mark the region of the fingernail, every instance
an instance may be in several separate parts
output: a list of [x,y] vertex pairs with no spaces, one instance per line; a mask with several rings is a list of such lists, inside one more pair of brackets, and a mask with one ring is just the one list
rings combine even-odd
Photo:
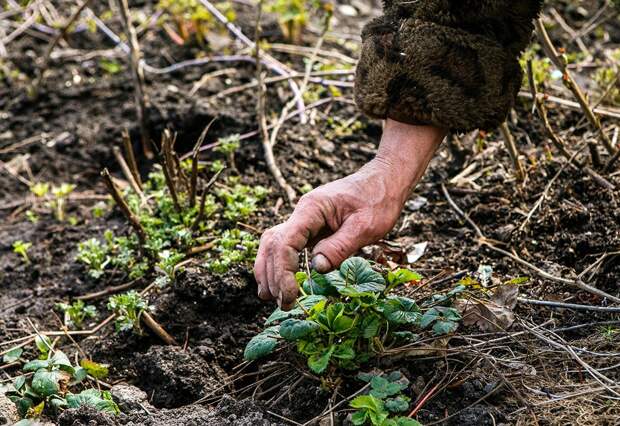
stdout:
[[262,287],[260,283],[258,283],[257,294],[260,298],[262,291]]
[[317,254],[312,260],[312,267],[317,271],[321,273],[329,272],[331,270],[332,266],[330,262],[325,256],[321,254]]
[[277,300],[279,308],[280,307],[282,307],[282,292],[279,292],[278,295]]

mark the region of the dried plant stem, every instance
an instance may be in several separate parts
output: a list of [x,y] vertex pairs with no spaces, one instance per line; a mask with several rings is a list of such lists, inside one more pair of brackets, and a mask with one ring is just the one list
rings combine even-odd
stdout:
[[502,134],[505,145],[510,157],[518,179],[519,181],[523,181],[525,178],[525,170],[519,158],[519,153],[517,148],[515,140],[510,130],[506,121],[504,121],[500,126],[500,130]]
[[147,312],[142,312],[140,317],[143,323],[160,338],[164,342],[169,345],[178,346],[178,344],[172,336],[166,332],[166,330]]
[[144,201],[145,197],[142,190],[136,181],[134,176],[129,167],[119,148],[115,146],[113,148],[113,152],[116,159],[121,168],[123,174],[136,194]]
[[101,173],[107,188],[112,197],[135,231],[142,247],[144,247],[146,243],[146,233],[139,220],[133,213],[126,202],[118,189],[114,183],[110,174],[106,167]]
[[148,102],[144,89],[144,75],[140,60],[141,53],[136,33],[132,24],[128,4],[128,0],[117,0],[117,2],[121,18],[130,48],[130,62],[134,84],[134,94],[138,119],[140,128],[143,152],[147,158],[153,158],[150,135],[146,121],[146,109]]
[[38,89],[43,79],[44,74],[48,66],[50,57],[53,50],[59,42],[62,39],[66,37],[68,30],[79,17],[86,7],[87,7],[91,0],[84,0],[81,4],[67,20],[47,46],[42,58],[40,67],[37,72],[37,75],[31,86],[31,95],[35,98],[38,94]]
[[130,137],[129,133],[126,128],[122,133],[122,140],[126,158],[132,174],[139,188],[142,189],[142,183],[140,174]]
[[201,134],[196,143],[193,149],[192,154],[192,165],[190,181],[190,186],[189,203],[190,207],[194,207],[196,200],[197,183],[198,173],[198,156],[200,152],[200,148],[202,145],[210,128],[216,119],[218,117],[214,117],[207,125]]
[[533,76],[532,65],[531,61],[527,61],[527,71],[529,84],[535,106],[546,130],[552,142],[560,152],[569,162],[572,165],[578,169],[582,170],[592,177],[594,181],[604,188],[611,190],[615,190],[615,186],[592,169],[589,167],[582,164],[568,151],[564,142],[557,134],[554,130],[549,121],[545,101],[545,95],[538,93],[535,81]]
[[205,187],[202,192],[199,208],[199,212],[191,228],[193,230],[195,230],[203,219],[206,199],[206,197],[211,187],[213,186],[224,169],[222,169],[215,173],[215,174],[209,181]]
[[259,0],[257,17],[255,31],[255,47],[256,73],[258,84],[258,90],[257,113],[262,144],[267,165],[271,173],[278,184],[286,194],[290,204],[294,205],[296,197],[295,191],[286,181],[276,163],[267,128],[266,111],[266,88],[264,82],[264,77],[262,73],[261,51],[258,41],[260,34],[260,21],[262,16],[263,6],[263,0]]
[[563,74],[563,80],[564,84],[573,94],[580,105],[586,117],[592,126],[596,129],[603,145],[612,157],[616,152],[609,138],[602,128],[599,117],[594,113],[590,106],[586,96],[570,72],[564,59],[559,55],[552,42],[545,28],[541,18],[535,20],[535,26],[538,37],[546,54],[553,63]]
[[174,175],[174,164],[172,156],[172,135],[167,128],[163,133],[161,142],[162,158],[161,160],[162,164],[162,168],[167,186],[169,190],[176,211],[180,213],[182,210],[179,202],[173,177]]

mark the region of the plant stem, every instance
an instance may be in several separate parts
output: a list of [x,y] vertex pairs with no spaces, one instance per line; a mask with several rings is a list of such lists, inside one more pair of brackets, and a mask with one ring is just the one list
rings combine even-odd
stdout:
[[192,170],[190,180],[190,186],[189,203],[190,207],[194,207],[196,200],[197,181],[198,173],[198,156],[200,152],[200,148],[202,145],[210,128],[216,119],[218,117],[214,117],[207,125],[201,134],[196,143],[193,149],[192,154]]
[[142,311],[141,318],[144,324],[167,344],[174,346],[178,346],[178,344],[172,336],[166,332],[166,331],[147,311]]
[[142,190],[142,183],[140,174],[138,166],[136,160],[130,136],[128,131],[125,128],[122,133],[122,140],[126,158],[132,174],[139,188]]
[[140,242],[142,249],[144,249],[146,244],[146,233],[139,220],[133,213],[114,183],[110,174],[107,168],[105,168],[101,173],[107,188],[114,200],[134,229]]

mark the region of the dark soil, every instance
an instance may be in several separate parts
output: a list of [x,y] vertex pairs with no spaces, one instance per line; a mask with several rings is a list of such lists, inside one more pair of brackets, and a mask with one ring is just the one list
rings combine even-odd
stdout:
[[[116,233],[130,232],[116,209],[95,220],[89,211],[106,191],[98,175],[104,166],[121,176],[111,148],[120,145],[122,130],[128,129],[134,142],[139,140],[128,64],[119,56],[124,69],[118,75],[105,74],[95,60],[65,59],[52,61],[37,100],[33,102],[19,84],[0,81],[0,343],[32,333],[30,319],[39,330],[60,330],[59,320],[52,312],[55,303],[129,281],[120,271],[94,281],[75,260],[77,244],[111,229]],[[124,413],[114,418],[86,408],[64,411],[56,421],[61,425],[266,425],[287,424],[267,410],[302,423],[321,414],[333,395],[317,380],[301,377],[302,362],[293,355],[279,355],[269,361],[289,363],[285,374],[272,377],[255,365],[246,368],[247,377],[230,386],[227,378],[238,373],[245,344],[258,330],[273,307],[256,299],[256,284],[248,267],[238,267],[221,276],[212,274],[196,263],[188,265],[173,285],[151,297],[155,318],[183,347],[166,347],[150,332],[114,334],[112,326],[77,342],[92,359],[110,364],[110,384],[129,383],[137,388],[112,392]],[[560,170],[561,162],[546,158],[544,130],[530,112],[531,104],[518,104],[517,118],[512,124],[521,152],[531,158],[526,185],[513,181],[510,162],[498,135],[488,135],[483,150],[469,143],[467,162],[475,161],[482,172],[473,185],[451,185],[450,196],[487,235],[541,268],[559,276],[572,277],[595,262],[599,255],[620,248],[620,192],[602,189],[583,172],[565,167],[549,192],[548,197],[523,232],[518,229],[551,178]],[[415,265],[426,277],[464,270],[473,272],[482,264],[490,264],[502,281],[524,275],[533,276],[521,293],[528,297],[598,305],[606,302],[591,294],[536,278],[531,271],[479,245],[474,231],[449,208],[440,185],[462,172],[464,164],[443,145],[412,197],[428,200],[420,209],[405,209],[397,226],[385,240],[402,243],[401,255],[416,243],[429,241],[425,254]],[[178,151],[187,152],[211,118],[218,117],[205,143],[215,142],[218,137],[256,130],[254,91],[246,91],[224,99],[209,98],[224,89],[251,81],[254,71],[250,63],[213,63],[168,74],[147,76],[149,131],[155,140],[166,127],[178,132]],[[304,126],[295,119],[285,123],[275,153],[283,174],[299,193],[306,184],[315,187],[354,172],[372,157],[381,131],[380,124],[359,116],[363,128],[350,134],[336,134],[327,119],[349,120],[358,116],[353,105],[333,102]],[[502,379],[495,370],[479,364],[432,398],[419,413],[420,422],[433,422],[455,413],[446,424],[473,425],[515,424],[516,420],[510,413],[523,406],[505,386],[480,402]],[[258,138],[245,139],[235,161],[244,183],[271,188],[269,200],[248,225],[263,230],[282,221],[292,210],[277,200],[285,198],[269,175]],[[29,193],[28,187],[7,170],[8,165],[21,176],[37,181],[77,184],[66,213],[77,218],[75,226],[53,219]],[[469,361],[429,357],[425,360],[404,360],[391,363],[410,378],[412,399],[421,398],[440,373]],[[153,30],[141,40],[144,55],[154,67],[194,57],[200,48],[175,46],[161,30]],[[517,314],[541,323],[551,318],[563,326],[618,319],[611,314],[553,310],[519,304]],[[28,78],[35,74],[34,60],[45,48],[44,41],[24,36],[15,41],[8,60]],[[602,263],[588,284],[617,295],[620,278],[620,260],[612,255]],[[113,47],[101,34],[72,35],[69,44],[86,52]],[[578,345],[586,336],[600,350],[619,351],[616,343],[605,344],[593,326],[563,336]],[[187,94],[204,74],[234,66],[230,81],[214,78],[192,97]],[[580,122],[580,113],[553,110],[558,127],[567,128]],[[29,265],[21,261],[11,248],[15,240],[32,241]],[[359,390],[359,383],[349,377],[340,388],[339,399]],[[271,42],[283,41],[272,16],[264,29]],[[341,17],[345,31],[356,35],[363,20]],[[267,378],[255,402],[245,387],[262,378]],[[93,301],[101,314],[89,327],[106,318],[105,297]],[[278,111],[287,96],[269,98],[272,111]],[[33,225],[24,215],[29,208],[40,214],[39,222]],[[66,338],[60,345],[69,354],[77,350]],[[454,286],[450,279],[431,289],[435,292]],[[303,70],[300,57],[281,56]],[[2,149],[30,138],[33,142],[6,151]],[[327,43],[347,55],[357,54],[333,43]],[[149,161],[139,157],[143,173],[150,169]],[[605,27],[618,38],[614,20]],[[209,150],[201,157],[207,161],[218,155]],[[540,418],[540,424],[556,424],[554,418]],[[7,377],[17,375],[17,368],[3,370]],[[251,34],[252,26],[243,20],[244,31]],[[345,412],[336,414],[338,422],[347,418]],[[570,20],[583,19],[569,10]],[[149,283],[143,279],[135,288],[144,288]],[[114,31],[120,32],[119,22],[112,22]],[[609,180],[620,185],[618,174]],[[377,259],[386,252],[379,246]],[[202,397],[213,397],[195,405]]]

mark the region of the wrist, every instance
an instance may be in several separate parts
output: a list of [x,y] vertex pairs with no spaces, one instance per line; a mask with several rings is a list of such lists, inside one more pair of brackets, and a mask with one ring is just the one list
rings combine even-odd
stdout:
[[393,175],[396,180],[395,183],[405,187],[408,193],[424,173],[436,150],[448,131],[437,127],[412,125],[387,119],[381,141],[375,158],[372,162],[379,163]]

